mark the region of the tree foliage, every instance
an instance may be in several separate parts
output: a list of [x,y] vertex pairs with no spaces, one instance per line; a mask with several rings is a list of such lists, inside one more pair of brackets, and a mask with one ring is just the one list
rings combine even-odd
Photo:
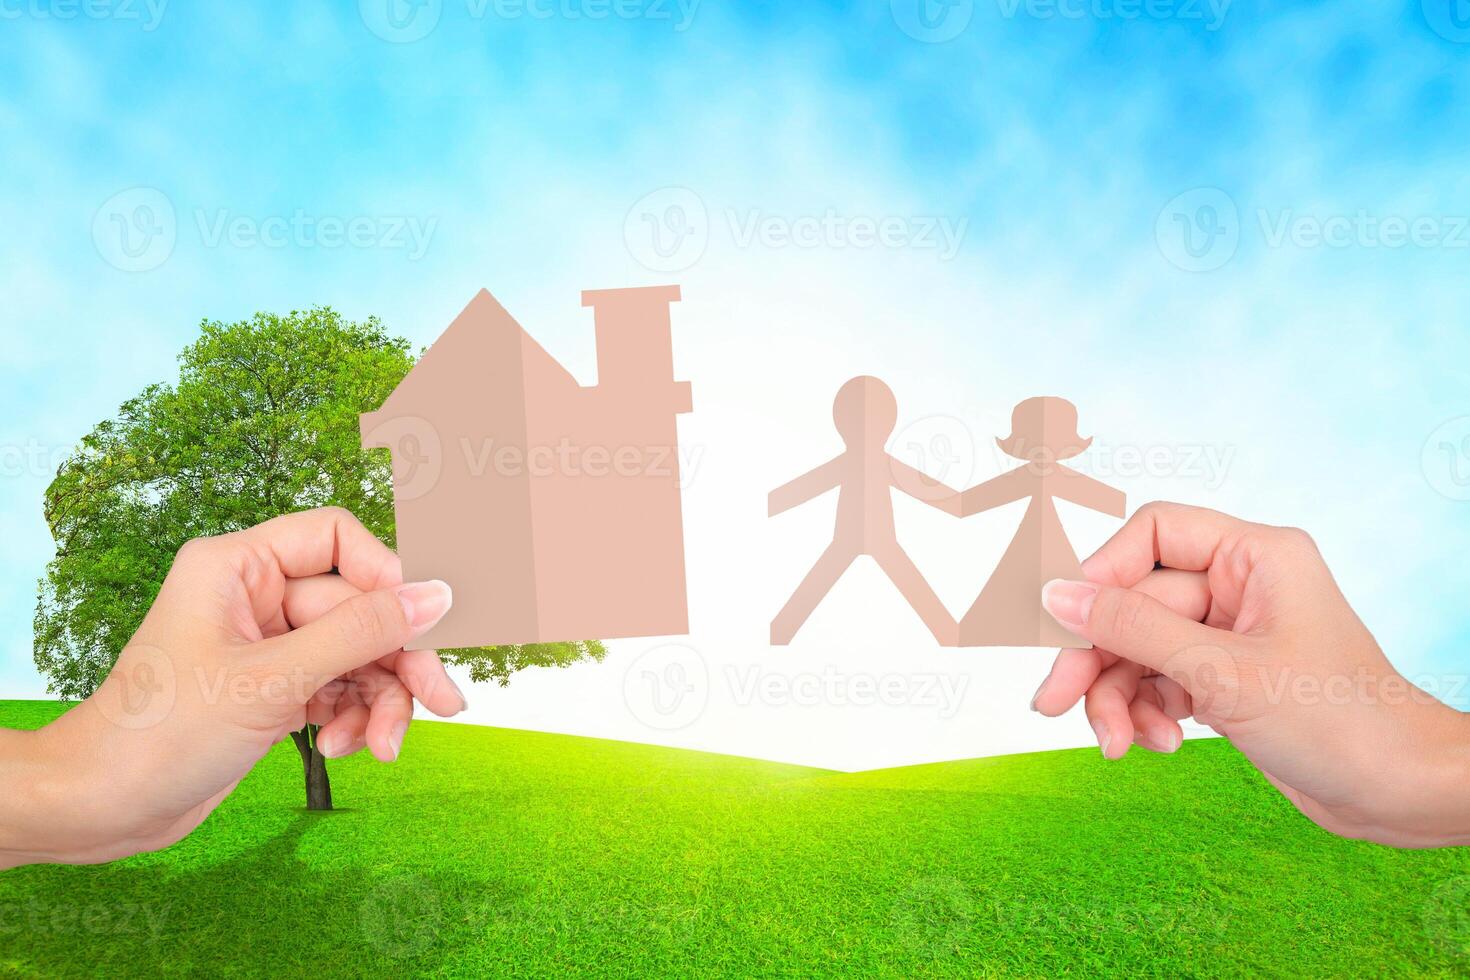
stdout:
[[[237,531],[286,512],[325,505],[343,505],[391,547],[395,542],[388,452],[362,450],[359,439],[358,414],[376,409],[415,363],[407,341],[389,335],[376,318],[351,323],[327,307],[283,316],[261,313],[239,323],[203,322],[200,337],[180,354],[177,383],[151,385],[121,406],[116,416],[98,423],[60,467],[45,496],[45,514],[58,549],[40,584],[34,631],[34,658],[52,693],[71,700],[88,696],[105,676],[151,604],[178,548],[192,537]],[[591,641],[443,651],[446,661],[469,666],[472,679],[506,683],[513,672],[526,666],[556,666],[604,655],[600,642]]]

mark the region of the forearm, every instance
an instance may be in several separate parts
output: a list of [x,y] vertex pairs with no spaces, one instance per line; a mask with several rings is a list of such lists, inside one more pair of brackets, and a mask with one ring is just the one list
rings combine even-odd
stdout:
[[66,803],[73,790],[62,761],[54,757],[54,740],[46,730],[26,731],[0,729],[0,870],[30,863],[64,860],[61,844],[64,810],[77,810],[77,800]]

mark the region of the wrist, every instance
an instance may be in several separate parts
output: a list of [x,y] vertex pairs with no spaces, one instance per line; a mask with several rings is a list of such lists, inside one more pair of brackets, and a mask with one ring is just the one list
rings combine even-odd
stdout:
[[87,812],[88,786],[81,761],[88,755],[81,751],[66,752],[64,728],[56,722],[35,731],[0,730],[0,852],[0,869],[35,863],[70,863],[84,860],[89,844],[87,828],[92,824]]
[[1431,842],[1430,846],[1470,846],[1470,715],[1436,702],[1426,706],[1423,719],[1425,730],[1421,776],[1424,792],[1415,796],[1423,806],[1422,814],[1407,814],[1411,829],[1420,829]]

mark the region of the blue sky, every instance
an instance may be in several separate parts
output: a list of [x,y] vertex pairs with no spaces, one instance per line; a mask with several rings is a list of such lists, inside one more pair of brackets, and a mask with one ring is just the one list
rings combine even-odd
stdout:
[[[590,333],[574,295],[583,287],[678,281],[686,287],[684,359],[712,420],[709,451],[739,454],[741,436],[778,439],[792,416],[831,397],[827,376],[870,369],[932,401],[914,411],[1003,420],[1014,397],[1048,389],[1073,395],[1128,445],[1164,448],[1174,470],[1128,477],[1131,502],[1168,495],[1313,530],[1358,608],[1405,671],[1445,679],[1466,671],[1469,520],[1470,441],[1470,336],[1463,311],[1470,288],[1470,25],[1451,3],[1275,4],[1197,0],[937,0],[826,4],[651,0],[373,0],[308,10],[114,0],[3,0],[0,12],[0,132],[7,179],[0,193],[1,444],[0,692],[38,693],[29,653],[35,584],[51,551],[40,500],[56,456],[146,383],[166,379],[200,320],[328,304],[428,343],[477,288],[487,286],[578,372],[591,369]],[[1220,481],[1185,475],[1185,456],[1206,446],[1233,460]],[[772,594],[712,617],[764,622],[772,598],[800,568],[783,568]],[[887,222],[890,240],[865,244],[864,231]],[[709,498],[708,513],[742,505],[733,495]],[[989,747],[973,732],[954,751]]]

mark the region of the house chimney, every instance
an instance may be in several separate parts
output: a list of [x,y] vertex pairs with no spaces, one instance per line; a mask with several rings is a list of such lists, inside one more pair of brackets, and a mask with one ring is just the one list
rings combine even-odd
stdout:
[[690,412],[692,406],[689,383],[673,381],[671,326],[669,304],[681,298],[679,285],[657,286],[583,291],[581,305],[594,307],[599,387],[650,392],[671,391],[674,413]]

